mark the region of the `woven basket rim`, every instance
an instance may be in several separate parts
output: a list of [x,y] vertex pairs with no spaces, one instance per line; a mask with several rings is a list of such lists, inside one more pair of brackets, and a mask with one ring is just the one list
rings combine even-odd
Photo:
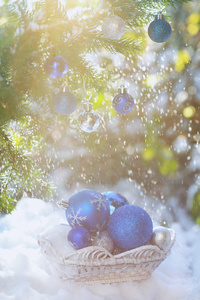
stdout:
[[157,245],[147,244],[118,254],[112,255],[109,251],[102,247],[98,246],[89,246],[75,251],[66,256],[63,260],[64,264],[79,265],[83,266],[84,265],[96,266],[97,265],[110,265],[114,264],[133,263],[138,264],[146,262],[162,260],[168,255],[175,241],[175,230],[169,229],[171,240],[168,246],[165,250],[160,249]]
[[[127,281],[136,281],[149,278],[151,274],[168,255],[175,241],[175,229],[167,228],[170,233],[171,239],[169,244],[165,250],[160,249],[157,245],[148,244],[118,254],[112,255],[109,251],[102,247],[98,246],[90,246],[72,252],[61,258],[56,250],[48,240],[48,239],[40,243],[42,251],[46,256],[51,270],[61,278],[70,282],[83,283],[81,284],[108,283],[115,283]],[[45,251],[47,248],[49,251]]]

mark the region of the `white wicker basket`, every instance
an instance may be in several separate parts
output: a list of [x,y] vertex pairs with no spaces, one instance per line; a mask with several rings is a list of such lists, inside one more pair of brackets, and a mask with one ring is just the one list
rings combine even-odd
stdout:
[[[104,283],[110,283],[128,281],[136,281],[146,279],[151,276],[151,274],[167,256],[170,252],[170,250],[175,240],[175,231],[171,229],[168,229],[171,236],[171,241],[165,251],[161,250],[158,246],[149,244],[115,255],[113,255],[104,248],[96,246],[91,246],[69,253],[59,253],[56,248],[59,243],[52,244],[52,240],[56,238],[58,239],[58,233],[51,236],[48,232],[48,238],[44,237],[46,235],[40,235],[38,241],[42,251],[45,255],[49,263],[49,265],[54,274],[65,280],[90,284],[97,282]],[[60,242],[66,243],[66,230],[64,233],[59,231],[62,236]]]

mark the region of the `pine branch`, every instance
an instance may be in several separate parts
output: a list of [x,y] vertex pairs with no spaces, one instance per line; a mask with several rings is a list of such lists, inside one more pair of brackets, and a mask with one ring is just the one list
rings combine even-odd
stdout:
[[[52,118],[52,100],[56,91],[63,85],[67,83],[75,94],[82,91],[84,81],[88,88],[91,84],[95,91],[110,85],[106,80],[115,78],[116,73],[102,68],[98,70],[87,60],[87,53],[99,53],[106,51],[113,53],[121,53],[126,56],[137,53],[141,48],[141,36],[134,39],[109,40],[105,38],[101,31],[101,25],[109,13],[119,15],[125,22],[127,27],[137,33],[138,28],[142,28],[150,22],[156,12],[166,10],[171,6],[175,8],[178,3],[188,2],[185,0],[138,1],[130,0],[115,0],[101,1],[101,5],[94,7],[83,8],[75,15],[70,17],[67,10],[58,0],[48,1],[38,1],[32,13],[28,11],[24,1],[17,1],[12,5],[6,5],[1,8],[0,17],[6,15],[8,22],[0,26],[0,59],[1,63],[0,74],[0,176],[2,184],[0,194],[0,212],[10,212],[14,206],[15,189],[28,191],[33,190],[35,186],[44,193],[53,191],[47,180],[45,172],[40,170],[40,163],[30,156],[33,141],[32,134],[35,141],[41,138],[41,128],[46,129],[57,121],[59,117]],[[69,68],[67,75],[63,78],[56,80],[50,79],[44,70],[44,64],[47,59],[56,55],[60,55],[66,58]],[[20,132],[24,139],[16,146],[11,138],[9,124],[10,120],[20,120]],[[25,120],[25,114],[30,123],[24,126],[26,133],[21,129]],[[39,104],[39,109],[34,109],[34,102]],[[84,95],[80,93],[78,100],[82,99]],[[41,141],[38,148],[43,145]],[[13,188],[13,182],[17,186]]]
[[[47,193],[50,197],[54,193],[52,184],[48,181],[43,170],[42,172],[38,167],[35,161],[34,161],[24,153],[28,151],[26,150],[24,151],[22,146],[18,149],[13,144],[10,138],[8,133],[5,132],[5,130],[0,130],[0,156],[1,160],[0,169],[1,188],[0,193],[0,211],[4,213],[8,213],[13,209],[16,202],[13,197],[16,193],[16,197],[21,189],[31,191],[31,187],[37,184],[38,190],[42,190],[47,197]],[[13,192],[13,181],[15,183]],[[14,193],[18,188],[18,193],[15,192]]]

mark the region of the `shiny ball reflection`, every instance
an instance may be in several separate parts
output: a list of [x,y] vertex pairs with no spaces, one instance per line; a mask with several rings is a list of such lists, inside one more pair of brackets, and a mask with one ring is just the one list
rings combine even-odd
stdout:
[[114,191],[109,191],[107,192],[103,192],[102,195],[104,195],[106,198],[109,204],[110,208],[110,214],[111,214],[118,208],[124,205],[129,204],[128,200],[122,195],[120,193],[112,192]]
[[78,119],[79,123],[79,127],[82,131],[90,133],[94,131],[99,127],[100,121],[99,115],[95,112],[94,112],[92,108],[92,104],[90,103],[85,103],[84,107],[85,109],[86,110],[82,113],[81,114]]
[[151,244],[158,246],[161,250],[165,251],[169,245],[171,241],[171,236],[169,230],[167,228],[160,226],[154,228],[150,241]]

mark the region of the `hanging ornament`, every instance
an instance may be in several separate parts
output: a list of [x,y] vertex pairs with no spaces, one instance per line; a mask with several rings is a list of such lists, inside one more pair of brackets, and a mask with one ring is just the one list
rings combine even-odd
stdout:
[[84,105],[84,109],[85,111],[80,115],[78,121],[79,119],[79,126],[81,130],[89,133],[95,131],[98,127],[100,122],[99,115],[95,112],[94,112],[92,108],[92,104],[90,103],[85,103]]
[[158,15],[155,16],[155,20],[151,22],[148,28],[148,32],[150,39],[157,43],[162,43],[168,40],[171,34],[171,27],[169,23],[165,20],[164,21],[164,16],[163,14],[159,12]]
[[104,227],[108,220],[110,214],[109,205],[105,197],[100,193],[93,190],[83,190],[78,192],[74,194],[69,198],[68,202],[63,202],[63,207],[67,208],[65,212],[66,216],[68,222],[71,227],[83,226],[90,231],[98,231]]
[[68,68],[68,67],[66,59],[62,58],[62,57],[58,55],[53,58],[47,60],[44,66],[45,71],[47,72],[49,76],[56,79],[62,77],[67,74]]
[[97,246],[103,247],[104,248],[110,252],[111,253],[113,252],[114,248],[114,244],[112,240],[107,231],[101,231],[103,232],[99,232],[93,240],[92,245]]
[[152,235],[153,230],[153,226],[152,221],[149,215],[145,210],[138,206],[134,205],[124,205],[115,210],[115,211],[110,217],[107,227],[108,232],[110,236],[116,245],[121,248],[128,250],[145,245],[150,239]]
[[85,228],[81,226],[79,226],[71,229],[68,234],[68,240],[71,245],[77,250],[86,247],[90,242],[90,235],[89,231]]
[[129,204],[128,200],[125,197],[118,193],[116,193],[112,191],[107,191],[109,192],[104,192],[101,194],[105,196],[107,201],[108,201],[110,208],[110,214],[111,214],[118,208],[124,205]]
[[73,113],[76,108],[77,104],[77,100],[75,96],[69,90],[64,87],[63,91],[62,91],[55,95],[53,102],[53,105],[56,112],[62,115],[68,115],[72,113]]
[[151,244],[156,245],[162,250],[165,251],[169,245],[171,241],[171,236],[169,230],[167,228],[160,226],[154,228],[150,241]]
[[114,15],[110,15],[112,16],[108,16],[104,21],[102,25],[102,31],[105,38],[112,39],[119,39],[124,35],[125,31],[125,23],[123,19],[118,16]]
[[128,94],[126,88],[123,86],[121,86],[118,90],[118,94],[114,97],[113,102],[113,106],[117,113],[122,114],[127,114],[133,110],[134,104],[134,100],[131,95]]

